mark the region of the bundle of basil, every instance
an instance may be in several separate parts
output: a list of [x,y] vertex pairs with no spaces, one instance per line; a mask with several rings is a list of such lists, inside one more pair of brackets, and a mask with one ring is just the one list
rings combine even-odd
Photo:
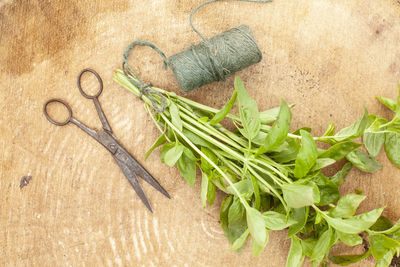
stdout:
[[[333,263],[345,265],[359,261],[371,255],[378,260],[378,266],[388,266],[400,247],[400,221],[393,225],[389,219],[381,215],[383,207],[354,216],[359,205],[365,198],[361,193],[340,196],[338,188],[353,166],[365,172],[375,172],[383,167],[374,159],[384,144],[387,155],[394,164],[400,167],[400,102],[385,98],[377,98],[396,113],[391,122],[374,115],[369,115],[365,109],[364,116],[351,125],[336,133],[332,123],[321,137],[312,137],[310,128],[302,128],[290,133],[291,109],[283,100],[280,107],[260,112],[254,99],[247,93],[241,80],[237,76],[234,84],[235,90],[231,99],[220,111],[161,89],[152,87],[158,94],[153,95],[153,101],[161,103],[161,94],[167,101],[167,107],[163,113],[155,113],[151,108],[153,103],[146,96],[142,96],[146,109],[162,133],[147,153],[146,158],[157,147],[162,146],[161,161],[172,167],[176,165],[191,187],[196,179],[196,166],[202,171],[201,198],[203,207],[214,202],[216,187],[227,194],[220,207],[220,221],[226,236],[232,244],[232,250],[240,250],[251,234],[253,254],[257,257],[267,244],[269,231],[288,229],[288,237],[292,240],[286,266],[300,266],[307,256],[314,266],[326,265],[328,259]],[[330,255],[329,250],[340,241],[352,247],[369,240],[366,252],[360,255]],[[323,168],[343,159],[349,160],[341,170],[331,177],[327,177],[320,172]],[[122,71],[116,70],[114,80],[135,94],[140,95],[139,89],[131,84]],[[218,122],[226,117],[232,120],[238,130],[230,131]],[[228,113],[238,100],[239,116]],[[360,149],[363,144],[352,141],[362,135],[367,153]],[[328,144],[328,149],[317,149],[316,141]]]

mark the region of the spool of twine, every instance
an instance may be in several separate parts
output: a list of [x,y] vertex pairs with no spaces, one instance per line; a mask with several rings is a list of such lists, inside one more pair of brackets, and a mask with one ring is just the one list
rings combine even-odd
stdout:
[[[210,0],[201,4],[194,9],[190,16],[190,24],[192,29],[204,40],[197,45],[193,45],[188,49],[167,58],[163,52],[151,42],[137,40],[128,45],[124,53],[123,58],[122,70],[130,82],[139,88],[140,92],[140,96],[145,95],[150,99],[156,112],[162,113],[164,111],[166,104],[164,97],[151,88],[151,84],[145,84],[129,65],[128,58],[131,50],[136,46],[146,46],[150,47],[154,50],[162,57],[165,67],[169,66],[173,71],[180,87],[185,93],[207,84],[217,81],[225,80],[227,76],[261,61],[262,54],[248,25],[241,25],[226,31],[209,39],[203,36],[194,26],[192,22],[193,14],[202,7],[221,0]],[[265,3],[273,0],[236,0],[239,1]],[[156,103],[155,94],[161,99],[161,104]]]
[[262,54],[248,25],[240,25],[204,41],[196,45],[193,45],[188,49],[169,57],[167,63],[174,73],[180,87],[185,93],[207,84],[217,81],[224,80],[229,75],[261,61]]

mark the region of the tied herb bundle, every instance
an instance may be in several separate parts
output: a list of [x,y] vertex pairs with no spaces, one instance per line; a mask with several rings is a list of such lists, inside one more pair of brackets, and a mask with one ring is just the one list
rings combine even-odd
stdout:
[[[161,146],[161,161],[171,167],[175,165],[189,184],[193,186],[196,176],[196,167],[201,171],[201,199],[203,207],[214,203],[216,188],[228,194],[221,204],[220,213],[221,225],[234,250],[240,251],[251,235],[253,255],[258,256],[268,243],[269,231],[287,229],[291,244],[286,266],[301,266],[306,257],[316,266],[327,265],[328,259],[335,264],[347,265],[361,260],[371,255],[378,261],[377,266],[389,266],[396,253],[398,258],[400,243],[400,221],[395,224],[382,215],[383,208],[355,215],[359,205],[366,197],[359,192],[340,196],[338,188],[353,166],[365,172],[375,172],[383,167],[374,159],[384,145],[388,156],[393,163],[400,167],[400,98],[396,101],[386,98],[377,98],[396,113],[390,122],[375,115],[371,115],[365,110],[363,116],[351,125],[335,133],[335,127],[331,124],[321,137],[312,137],[310,128],[302,128],[290,133],[291,107],[282,100],[280,107],[259,113],[256,101],[249,95],[240,79],[236,77],[234,84],[235,90],[231,99],[222,109],[218,110],[198,103],[164,90],[152,87],[155,93],[152,100],[129,81],[122,71],[117,70],[114,75],[115,81],[142,98],[146,110],[154,121],[161,134],[147,153],[146,159],[154,149]],[[360,255],[330,255],[329,250],[339,242],[352,246],[364,244],[367,251]],[[349,161],[335,175],[328,177],[321,173],[322,169],[344,158]],[[230,118],[238,130],[232,132],[219,123],[225,118]],[[152,105],[162,103],[161,97],[165,97],[167,105],[163,113],[154,112]],[[360,149],[363,144],[352,141],[362,136],[367,153]],[[229,113],[236,102],[238,103],[239,115]],[[316,141],[328,144],[329,149],[321,149],[316,146]]]

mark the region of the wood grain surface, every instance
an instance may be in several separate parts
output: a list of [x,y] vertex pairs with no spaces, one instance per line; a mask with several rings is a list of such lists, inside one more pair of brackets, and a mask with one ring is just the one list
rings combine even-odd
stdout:
[[[253,258],[249,245],[239,254],[229,251],[230,246],[219,225],[219,205],[223,196],[219,194],[214,207],[203,210],[201,206],[199,180],[192,189],[183,180],[176,169],[161,164],[158,150],[145,162],[143,156],[157,136],[157,131],[139,99],[112,81],[112,72],[121,65],[123,49],[131,40],[142,39],[154,42],[170,56],[200,41],[188,24],[189,12],[204,0],[104,1],[30,1],[0,0],[0,266],[284,266],[289,245],[285,232],[272,233],[268,246],[259,258]],[[206,36],[212,36],[240,24],[249,24],[264,55],[262,62],[238,73],[262,109],[277,106],[281,97],[290,103],[295,103],[293,129],[299,126],[312,126],[316,135],[321,134],[331,120],[339,129],[348,125],[361,115],[364,105],[372,112],[387,117],[391,114],[375,100],[374,96],[396,97],[400,73],[400,4],[394,0],[367,1],[363,0],[276,0],[268,4],[223,1],[204,8],[195,17],[195,22]],[[100,101],[117,138],[158,180],[173,198],[168,200],[147,185],[143,184],[155,212],[149,213],[134,192],[107,151],[94,140],[74,126],[57,127],[49,123],[42,114],[42,105],[48,98],[64,98],[71,105],[75,117],[94,127],[101,127],[93,104],[81,96],[76,87],[76,77],[80,70],[87,67],[97,70],[105,82]],[[353,170],[341,189],[344,194],[360,188],[368,197],[361,207],[363,211],[383,206],[387,207],[384,214],[395,221],[400,217],[400,174],[382,152],[378,159],[385,167],[373,175]],[[155,85],[181,94],[170,70],[164,72],[159,56],[147,49],[137,48],[131,62],[143,79]],[[232,94],[233,76],[225,82],[215,83],[185,95],[191,99],[216,107],[222,106]],[[20,189],[20,178],[29,174],[33,176],[28,185]],[[368,258],[356,266],[374,266],[374,259]],[[357,252],[339,247],[334,252]]]

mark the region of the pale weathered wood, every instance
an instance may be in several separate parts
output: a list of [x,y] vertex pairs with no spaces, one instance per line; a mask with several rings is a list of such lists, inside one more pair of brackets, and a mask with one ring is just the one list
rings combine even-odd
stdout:
[[[273,233],[267,248],[259,258],[253,258],[249,245],[239,254],[228,251],[230,246],[221,231],[218,220],[218,206],[222,195],[211,209],[201,209],[199,181],[193,189],[187,186],[176,170],[160,163],[158,150],[144,163],[144,154],[157,136],[157,131],[143,109],[141,101],[112,81],[112,71],[120,66],[123,49],[129,42],[139,38],[154,42],[169,55],[177,52],[200,40],[189,28],[188,13],[203,0],[111,1],[0,1],[0,266],[79,266],[84,265],[155,266],[284,266],[289,244],[284,233]],[[390,113],[374,100],[375,94],[395,98],[400,71],[400,20],[400,5],[394,0],[369,1],[355,0],[277,0],[269,4],[230,2],[217,3],[198,12],[194,21],[208,37],[245,22],[250,25],[264,54],[262,62],[239,73],[262,109],[278,105],[281,97],[292,103],[296,103],[293,128],[311,125],[319,135],[332,120],[338,128],[344,127],[360,116],[364,105],[372,112],[388,117]],[[93,67],[104,79],[104,92],[100,99],[109,121],[119,139],[154,175],[173,197],[169,201],[146,185],[145,189],[155,210],[153,215],[146,210],[106,151],[96,142],[73,126],[57,127],[47,122],[42,113],[42,104],[50,97],[64,98],[70,103],[76,116],[91,126],[101,126],[92,103],[82,98],[76,87],[76,76],[84,67]],[[384,166],[383,170],[370,176],[354,170],[341,189],[344,193],[358,187],[368,196],[361,210],[387,206],[385,214],[395,221],[400,217],[398,189],[400,185],[399,170],[391,165],[383,153],[377,158]],[[171,72],[162,70],[160,57],[145,49],[137,49],[134,66],[145,80],[163,88],[180,93]],[[233,77],[222,83],[212,84],[187,95],[190,99],[218,107],[228,100],[232,91]],[[20,178],[29,173],[33,177],[28,186],[19,189]],[[373,259],[368,259],[357,266],[373,266]]]

